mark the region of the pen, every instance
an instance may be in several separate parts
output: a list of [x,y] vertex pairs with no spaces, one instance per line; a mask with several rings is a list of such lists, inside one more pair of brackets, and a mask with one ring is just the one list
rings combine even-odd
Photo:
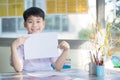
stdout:
[[99,65],[103,65],[104,64],[103,60],[103,57],[101,57],[99,61]]
[[94,54],[93,55],[96,65],[98,65],[99,61],[98,63],[98,58],[96,58]]
[[90,52],[90,57],[92,64],[94,62],[93,59],[93,57],[91,51]]

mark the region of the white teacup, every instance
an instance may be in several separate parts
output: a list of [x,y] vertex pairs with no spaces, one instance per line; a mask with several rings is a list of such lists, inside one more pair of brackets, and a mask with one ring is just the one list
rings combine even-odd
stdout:
[[88,71],[90,75],[96,75],[96,64],[91,62],[89,63],[85,66],[85,71]]
[[89,63],[89,74],[92,75],[96,75],[96,64],[94,63]]

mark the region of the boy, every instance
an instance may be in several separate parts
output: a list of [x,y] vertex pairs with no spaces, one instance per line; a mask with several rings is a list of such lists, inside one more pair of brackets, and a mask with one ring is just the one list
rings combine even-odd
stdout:
[[[14,41],[11,46],[11,64],[14,68],[16,72],[22,72],[20,71],[27,72],[35,71],[48,70],[52,70],[51,64],[54,65],[55,69],[58,71],[60,71],[62,68],[66,60],[67,54],[69,50],[70,46],[69,45],[66,41],[62,41],[58,46],[58,48],[63,49],[62,53],[61,54],[58,58],[53,58],[37,59],[29,60],[25,60],[24,55],[24,44],[23,46],[25,39],[26,41],[27,37],[23,36],[19,38]],[[45,21],[44,17],[45,17],[44,11],[37,7],[32,7],[30,8],[25,11],[24,11],[23,15],[24,21],[24,26],[27,30],[29,35],[30,34],[38,33],[42,32],[42,29],[43,31],[45,25]]]

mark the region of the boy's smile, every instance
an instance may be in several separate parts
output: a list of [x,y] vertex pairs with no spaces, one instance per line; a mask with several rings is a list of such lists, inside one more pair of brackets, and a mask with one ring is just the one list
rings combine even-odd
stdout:
[[27,30],[29,34],[38,33],[42,31],[45,25],[45,22],[41,17],[37,16],[32,16],[32,15],[29,17],[28,18],[24,23],[24,25]]

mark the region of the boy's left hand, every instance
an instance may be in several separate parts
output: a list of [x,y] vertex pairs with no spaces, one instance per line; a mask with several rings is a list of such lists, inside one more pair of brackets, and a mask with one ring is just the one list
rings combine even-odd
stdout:
[[69,42],[68,44],[66,41],[62,41],[58,46],[58,48],[66,50],[69,50],[70,48]]

